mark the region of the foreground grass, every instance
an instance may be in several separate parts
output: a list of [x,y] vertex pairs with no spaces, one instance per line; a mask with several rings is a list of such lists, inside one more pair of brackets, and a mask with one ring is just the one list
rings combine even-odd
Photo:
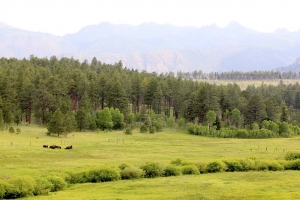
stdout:
[[93,184],[80,184],[74,185],[63,191],[56,193],[52,193],[47,196],[42,196],[26,198],[34,200],[43,199],[47,200],[58,199],[106,199],[182,199],[201,199],[205,200],[214,199],[285,199],[296,199],[300,197],[299,185],[299,181],[300,176],[298,171],[279,171],[275,172],[245,172],[225,173],[207,174],[171,177],[161,178],[119,181]]
[[[123,131],[107,132],[94,132],[74,133],[64,137],[50,137],[45,135],[46,129],[41,127],[20,125],[21,134],[10,134],[7,130],[0,132],[0,179],[6,179],[18,176],[28,175],[36,177],[52,172],[76,172],[102,166],[117,167],[123,163],[133,166],[139,167],[147,162],[157,162],[163,165],[167,165],[176,158],[182,158],[189,162],[207,162],[226,159],[255,157],[259,159],[284,159],[285,152],[300,150],[300,138],[247,139],[212,138],[196,136],[174,130],[166,130],[160,133],[152,134],[142,134],[135,130],[132,135],[125,135]],[[64,191],[53,193],[49,196],[33,197],[28,199],[149,199],[256,199],[262,197],[266,199],[294,199],[294,195],[299,195],[297,181],[300,177],[298,171],[280,171],[276,172],[252,172],[205,174],[195,176],[185,176],[112,182],[95,184],[82,184],[72,185]],[[43,144],[54,144],[64,146],[74,145],[72,150],[58,149],[48,149],[42,148]]]

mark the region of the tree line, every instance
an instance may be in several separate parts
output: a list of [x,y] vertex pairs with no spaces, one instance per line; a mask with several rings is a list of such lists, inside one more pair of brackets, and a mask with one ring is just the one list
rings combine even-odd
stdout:
[[[182,121],[218,127],[220,126],[250,129],[258,125],[261,129],[263,121],[283,122],[292,123],[297,126],[300,119],[300,87],[298,83],[288,85],[279,80],[277,86],[267,85],[263,83],[257,87],[250,85],[243,91],[236,83],[224,85],[210,84],[206,82],[197,82],[178,73],[176,77],[173,72],[159,74],[125,68],[121,61],[114,64],[103,63],[95,58],[90,63],[86,60],[82,62],[72,58],[64,58],[58,59],[54,56],[47,58],[38,58],[32,55],[29,59],[0,58],[0,127],[10,126],[13,122],[17,124],[23,122],[47,125],[49,130],[58,134],[70,132],[74,130],[117,129],[122,129],[127,125],[136,122],[144,123],[149,129],[155,125],[156,129],[160,129],[165,124]],[[214,112],[216,117],[210,117],[206,114]]]
[[214,72],[206,73],[201,70],[196,70],[192,72],[180,72],[182,71],[177,72],[177,75],[185,78],[189,78],[199,80],[270,80],[291,79],[299,79],[300,77],[300,72],[296,72],[288,71],[290,72],[270,71],[255,71],[245,72],[239,71],[219,72]]

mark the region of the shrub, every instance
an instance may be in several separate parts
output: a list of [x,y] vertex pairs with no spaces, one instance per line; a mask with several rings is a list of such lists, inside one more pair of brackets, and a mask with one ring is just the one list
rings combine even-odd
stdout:
[[212,173],[218,172],[222,172],[222,171],[226,170],[226,166],[223,162],[219,161],[215,161],[208,163],[206,167],[206,171]]
[[147,125],[143,124],[144,125],[141,125],[140,129],[140,133],[145,133],[149,130],[148,129]]
[[144,177],[148,178],[152,178],[162,176],[163,172],[163,170],[162,166],[158,163],[151,162],[147,162],[146,164],[141,167],[141,168],[145,173]]
[[36,181],[36,182],[33,193],[35,195],[45,195],[49,193],[53,187],[53,184],[45,178],[40,177],[35,179]]
[[198,169],[196,165],[185,165],[187,166],[183,166],[181,169],[182,174],[187,175],[196,174],[196,175],[200,174]]
[[89,171],[87,175],[88,181],[89,182],[105,182],[118,180],[120,179],[120,175],[118,171],[112,168],[102,167],[104,168],[97,169],[93,169]]
[[180,166],[188,165],[192,164],[180,158],[178,158],[176,159],[171,161],[171,164],[176,166]]
[[257,168],[255,160],[257,159],[254,158],[245,158],[247,159],[243,159],[239,160],[239,161],[242,166],[242,171],[245,171],[256,170]]
[[0,183],[0,188],[3,188],[0,190],[4,191],[3,196],[1,199],[3,198],[4,199],[14,199],[23,197],[25,196],[22,196],[20,192],[18,187],[13,185],[13,184],[6,182],[2,182],[4,183]]
[[285,169],[288,170],[300,170],[300,160],[290,160],[292,161],[288,161],[285,165]]
[[73,184],[80,183],[85,183],[89,182],[88,179],[88,172],[86,171],[82,171],[80,172],[74,173],[70,173],[71,178],[70,178],[69,182]]
[[50,175],[52,176],[48,176],[46,177],[48,181],[52,184],[52,187],[50,191],[53,192],[59,191],[64,189],[67,185],[66,181],[61,177],[56,175]]
[[119,169],[122,170],[124,170],[127,166],[128,168],[128,165],[124,163],[123,162],[120,166],[119,164]]
[[120,172],[121,178],[122,179],[138,179],[143,177],[144,175],[144,171],[141,169],[134,167],[127,167]]
[[125,129],[125,134],[128,135],[132,135],[132,133],[133,127],[131,126],[127,126]]
[[290,151],[285,154],[285,159],[288,160],[293,160],[300,159],[300,152],[298,151]]
[[237,160],[224,160],[223,162],[225,163],[227,167],[226,166],[226,171],[230,172],[239,171],[243,171],[243,167],[241,163]]
[[271,171],[280,171],[284,170],[284,166],[276,161],[277,160],[268,160],[267,162],[266,160],[267,167],[268,165],[268,170]]
[[16,131],[17,134],[20,134],[21,132],[20,128],[17,128]]
[[164,170],[164,171],[163,175],[167,177],[170,176],[177,176],[181,174],[181,171],[179,167],[171,165],[167,166]]
[[10,185],[6,182],[2,180],[0,180],[0,199],[2,199],[7,198],[6,194],[7,196],[7,188],[11,187],[11,185]]
[[32,177],[28,176],[20,176],[22,177],[18,177],[11,179],[7,185],[6,191],[5,198],[19,198],[29,196],[33,196],[34,187],[35,185],[35,181]]
[[13,127],[9,127],[9,133],[15,133],[15,131]]
[[196,163],[196,165],[198,169],[198,170],[201,174],[206,173],[207,173],[206,164],[204,163]]
[[149,129],[149,133],[152,134],[154,134],[156,131],[156,127],[155,126],[151,126]]

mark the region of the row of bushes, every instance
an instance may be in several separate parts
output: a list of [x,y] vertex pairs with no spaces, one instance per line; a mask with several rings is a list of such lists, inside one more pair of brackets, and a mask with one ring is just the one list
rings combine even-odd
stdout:
[[16,177],[6,181],[4,180],[0,180],[0,199],[13,199],[36,195],[45,195],[49,193],[50,192],[55,192],[61,190],[63,190],[66,186],[67,188],[67,183],[65,179],[63,177],[56,175],[52,174],[46,175],[48,176],[34,178],[30,176],[24,176]]
[[[266,138],[291,137],[299,134],[299,130],[294,130],[295,127],[291,125],[288,129],[288,126],[285,131],[281,132],[272,131],[265,128],[256,129],[252,130],[238,128],[232,127],[226,127],[216,131],[216,127],[211,127],[210,130],[207,126],[203,126],[194,124],[189,126],[187,130],[190,134],[197,135],[213,137],[232,138]],[[287,124],[282,124],[285,125]]]
[[214,161],[207,163],[193,163],[178,159],[173,160],[170,164],[165,167],[159,163],[151,162],[146,163],[140,167],[134,167],[123,164],[119,166],[119,169],[113,168],[105,167],[77,172],[53,172],[48,174],[47,176],[34,178],[26,176],[18,177],[8,180],[0,180],[0,199],[12,199],[36,195],[45,195],[51,192],[62,190],[67,187],[68,184],[105,182],[118,180],[161,177],[185,175],[193,174],[195,175],[207,173],[225,172],[262,171],[300,170],[300,152],[288,152],[285,156],[285,160],[262,160],[254,158],[234,159],[219,161]]

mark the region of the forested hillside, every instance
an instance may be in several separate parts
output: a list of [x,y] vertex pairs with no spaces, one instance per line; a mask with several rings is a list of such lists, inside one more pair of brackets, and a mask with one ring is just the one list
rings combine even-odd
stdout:
[[[135,70],[124,68],[121,61],[112,65],[103,63],[94,58],[91,63],[78,61],[72,58],[63,58],[59,60],[53,55],[50,59],[31,56],[30,59],[19,60],[14,58],[0,58],[0,123],[2,128],[11,124],[23,122],[29,123],[36,123],[48,125],[56,121],[51,121],[54,116],[62,120],[67,119],[68,123],[76,124],[78,130],[104,128],[122,128],[127,124],[138,122],[152,124],[158,123],[162,125],[167,122],[169,118],[178,121],[184,121],[219,126],[218,123],[230,127],[253,128],[254,124],[263,127],[266,120],[274,122],[287,122],[297,125],[300,120],[300,87],[299,83],[287,85],[278,80],[278,86],[272,86],[264,84],[258,87],[249,86],[244,91],[236,84],[221,85],[209,84],[205,82],[199,82],[169,73],[162,74],[142,72]],[[102,123],[108,115],[119,116],[123,117],[122,123],[113,127]],[[210,120],[207,114],[213,110],[215,117]],[[109,107],[111,112],[104,113]]]

